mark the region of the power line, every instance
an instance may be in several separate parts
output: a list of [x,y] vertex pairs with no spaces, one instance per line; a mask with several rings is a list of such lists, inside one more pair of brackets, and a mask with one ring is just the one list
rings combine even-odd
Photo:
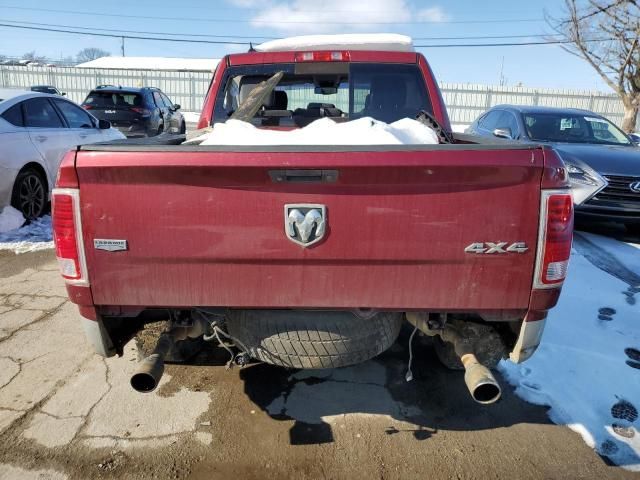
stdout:
[[[82,32],[62,29],[58,29],[43,27],[16,25],[0,23],[0,27],[23,29],[29,30],[44,31],[81,35],[105,37],[123,39],[129,39],[187,43],[210,44],[235,45],[248,45],[250,42],[242,41],[233,41],[211,40],[189,39],[124,35],[93,32]],[[513,46],[547,45],[562,44],[567,44],[574,43],[570,40],[545,40],[543,41],[515,42],[485,43],[445,44],[415,45],[414,48],[445,48],[468,47],[490,47]],[[613,39],[596,39],[584,40],[588,42],[595,42],[612,40]]]
[[[549,45],[570,44],[575,42],[568,40],[551,40],[549,41],[541,41],[519,42],[491,43],[461,44],[442,44],[420,45],[414,45],[415,48],[444,48],[467,47],[490,47],[513,46]],[[586,42],[599,42],[615,40],[611,38],[604,38],[602,39],[593,39],[583,40]]]
[[171,42],[188,43],[211,44],[234,45],[249,45],[249,42],[245,41],[233,41],[211,40],[186,39],[139,36],[113,34],[93,32],[83,32],[43,27],[27,26],[0,23],[0,27],[14,28],[21,29],[53,32],[73,34],[90,36],[109,37],[109,38],[145,40]]
[[[61,13],[96,16],[160,20],[224,23],[244,23],[274,25],[274,23],[283,24],[317,24],[318,22],[314,20],[304,21],[293,21],[283,20],[275,22],[270,20],[209,18],[146,16],[122,14],[113,14],[101,12],[93,12],[70,10],[49,9],[0,5],[0,8],[5,8],[9,9],[55,13]],[[339,22],[331,21],[332,25],[396,25],[400,24],[404,25],[413,24],[417,25],[424,24],[479,24],[541,22],[545,20],[541,18],[523,18],[519,19],[457,20],[440,20],[406,21],[408,22],[396,21],[391,22],[369,21],[355,22],[351,21],[347,22]]]
[[[281,37],[259,36],[221,35],[167,32],[143,31],[137,30],[115,29],[110,29],[98,27],[90,27],[60,24],[56,24],[32,22],[17,20],[6,20],[5,18],[4,22],[10,22],[14,24],[32,25],[49,27],[68,28],[72,29],[93,31],[116,32],[120,35],[122,33],[147,34],[161,36],[161,35],[187,37],[221,38],[228,39],[237,39],[256,40],[258,39],[271,40],[279,39]],[[437,40],[454,40],[497,39],[526,38],[548,37],[550,35],[544,34],[521,34],[517,35],[485,35],[444,37],[440,36],[432,37],[413,37],[414,41]]]
[[253,40],[260,39],[271,40],[281,38],[279,37],[257,36],[225,35],[197,34],[166,32],[143,31],[135,30],[111,29],[96,27],[89,27],[69,25],[32,22],[17,20],[11,20],[3,19],[2,21],[17,24],[32,25],[50,27],[69,28],[83,30],[113,32],[142,34],[161,35],[173,36],[190,37],[224,38],[229,39],[240,39]]

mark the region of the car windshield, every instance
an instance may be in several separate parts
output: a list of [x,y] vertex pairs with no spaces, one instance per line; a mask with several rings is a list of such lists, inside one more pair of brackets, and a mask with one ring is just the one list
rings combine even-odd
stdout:
[[258,111],[251,122],[258,126],[271,126],[302,127],[321,117],[329,117],[339,122],[367,116],[389,123],[406,117],[413,118],[422,110],[432,111],[431,104],[421,73],[417,66],[402,64],[388,65],[357,63],[311,63],[306,64],[286,64],[230,67],[226,77],[226,86],[216,100],[215,122],[226,121],[248,97],[253,89],[279,71],[284,73],[283,77]]
[[141,106],[143,102],[142,96],[136,93],[123,91],[118,90],[118,91],[91,91],[85,100],[84,99],[83,105],[92,107],[93,108],[116,108],[121,107],[128,108],[136,106]]
[[529,139],[540,141],[576,143],[624,145],[631,145],[630,140],[621,130],[608,120],[594,115],[567,113],[524,113],[523,118]]

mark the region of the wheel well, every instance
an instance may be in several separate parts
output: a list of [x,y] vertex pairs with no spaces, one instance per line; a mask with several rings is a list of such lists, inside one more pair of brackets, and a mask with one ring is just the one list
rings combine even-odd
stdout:
[[35,170],[41,175],[44,180],[47,193],[49,193],[49,185],[47,173],[41,165],[35,162],[30,162],[23,166],[19,172],[18,175],[23,172],[29,170]]

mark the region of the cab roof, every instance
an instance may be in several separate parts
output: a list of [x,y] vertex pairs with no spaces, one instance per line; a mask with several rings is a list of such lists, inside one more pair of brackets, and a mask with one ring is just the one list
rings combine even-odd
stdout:
[[292,37],[268,41],[255,47],[255,51],[262,52],[303,51],[334,50],[404,52],[415,52],[412,38],[404,35],[383,33],[385,34],[351,34],[329,35],[311,35]]

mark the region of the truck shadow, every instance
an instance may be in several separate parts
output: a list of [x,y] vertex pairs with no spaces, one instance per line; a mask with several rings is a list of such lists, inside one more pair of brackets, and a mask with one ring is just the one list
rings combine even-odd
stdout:
[[346,368],[323,370],[287,370],[264,364],[246,366],[240,373],[247,396],[273,419],[295,421],[290,430],[290,444],[295,445],[330,443],[334,441],[332,420],[344,414],[358,414],[373,415],[389,420],[384,432],[388,435],[411,435],[417,440],[427,440],[441,430],[462,430],[467,431],[499,428],[521,423],[551,423],[546,416],[546,408],[530,405],[516,397],[507,383],[498,377],[503,389],[503,397],[497,404],[486,406],[475,403],[471,398],[463,382],[463,373],[448,370],[441,366],[426,340],[414,341],[413,382],[405,382],[408,353],[408,333],[404,331],[393,347],[377,358],[365,363]]

